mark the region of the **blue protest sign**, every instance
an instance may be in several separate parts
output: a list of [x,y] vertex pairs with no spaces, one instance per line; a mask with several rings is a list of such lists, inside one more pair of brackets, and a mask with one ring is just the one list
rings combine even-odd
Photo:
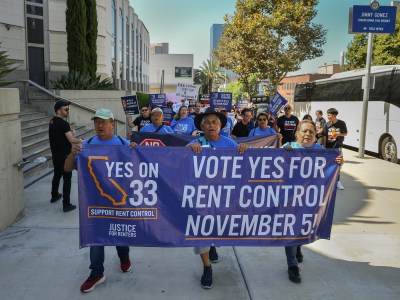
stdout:
[[279,111],[283,108],[282,107],[286,105],[287,101],[284,97],[277,92],[276,92],[272,98],[270,102],[270,113],[274,115],[278,115]]
[[159,108],[161,108],[163,112],[163,122],[169,124],[172,120],[175,114],[172,108],[170,107],[163,106]]
[[250,149],[240,156],[235,149],[220,149],[204,148],[200,154],[195,154],[189,147],[141,147],[84,145],[83,151],[78,154],[78,178],[80,226],[80,246],[112,245],[185,247],[192,246],[224,245],[247,246],[277,246],[307,244],[319,239],[329,239],[334,211],[337,177],[339,168],[334,159],[340,152],[336,149],[294,149],[290,151],[283,149]]
[[242,110],[244,108],[248,108],[249,106],[249,101],[246,99],[240,99],[242,100],[237,100],[236,103],[236,109]]
[[210,107],[213,108],[218,108],[219,110],[223,110],[230,111],[232,108],[232,93],[224,92],[211,92],[210,95]]
[[350,14],[351,18],[349,33],[385,33],[387,34],[395,32],[395,28],[397,7],[395,6],[381,6],[375,10],[369,5],[354,5]]
[[124,111],[126,115],[132,115],[139,114],[139,110],[137,98],[134,94],[133,96],[129,96],[121,97],[121,100]]
[[165,106],[166,102],[166,94],[149,94],[150,104],[151,107],[158,107]]

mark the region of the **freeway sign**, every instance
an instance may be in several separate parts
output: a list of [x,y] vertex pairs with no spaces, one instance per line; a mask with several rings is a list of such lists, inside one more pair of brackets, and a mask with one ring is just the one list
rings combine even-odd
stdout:
[[370,5],[356,5],[350,8],[349,33],[394,33],[395,29],[396,15],[397,8],[394,6],[380,6],[377,10],[373,10]]

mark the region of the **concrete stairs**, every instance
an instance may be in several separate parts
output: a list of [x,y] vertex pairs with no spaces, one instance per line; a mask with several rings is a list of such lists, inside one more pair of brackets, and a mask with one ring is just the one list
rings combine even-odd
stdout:
[[[34,107],[29,104],[21,103],[21,112],[20,112],[22,140],[22,153],[24,161],[30,161],[23,166],[24,184],[25,189],[44,177],[53,173],[53,169],[51,153],[48,135],[48,124],[52,117],[45,114],[46,113],[39,112],[38,108]],[[76,124],[71,124],[71,128],[76,130],[77,134],[77,137],[86,137],[94,135],[93,129],[87,129],[83,126],[80,126]],[[50,186],[49,188],[49,196],[50,194]]]

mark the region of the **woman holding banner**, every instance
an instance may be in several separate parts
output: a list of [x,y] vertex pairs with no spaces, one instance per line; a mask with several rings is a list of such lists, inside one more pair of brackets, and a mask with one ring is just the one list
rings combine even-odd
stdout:
[[[287,150],[300,148],[309,149],[324,149],[323,146],[315,143],[316,139],[316,128],[315,123],[309,120],[303,120],[298,123],[297,129],[295,133],[296,142],[287,142],[281,147]],[[303,256],[300,245],[298,246],[294,246],[286,246],[285,249],[288,267],[288,272],[289,280],[295,283],[300,283],[301,281],[300,270],[297,265],[303,261]],[[335,160],[339,165],[342,165],[344,161],[341,153]]]

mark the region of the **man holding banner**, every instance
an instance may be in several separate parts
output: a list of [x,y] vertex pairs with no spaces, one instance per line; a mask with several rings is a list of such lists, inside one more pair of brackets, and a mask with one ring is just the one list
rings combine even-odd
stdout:
[[[132,148],[137,145],[133,142],[131,143],[127,140],[118,136],[114,135],[114,117],[112,112],[107,109],[98,109],[93,118],[96,136],[85,140],[83,144],[104,145],[128,145]],[[104,261],[105,255],[104,250],[104,246],[92,246],[90,249],[90,264],[91,274],[83,284],[80,289],[84,293],[92,291],[99,284],[105,281],[104,270]],[[129,246],[116,246],[117,251],[120,262],[120,268],[122,272],[128,272],[131,268],[131,264],[129,256]],[[65,162],[64,169],[67,172],[71,172],[76,169],[77,161],[77,153],[82,150],[81,144],[75,144]]]
[[[194,140],[187,145],[189,147],[196,153],[200,153],[203,147],[229,149],[233,149],[237,148],[239,153],[244,153],[249,148],[247,144],[242,143],[238,145],[235,141],[227,137],[219,135],[220,130],[225,127],[227,122],[227,118],[224,114],[217,112],[212,108],[208,108],[205,112],[196,116],[194,120],[195,126],[200,130],[204,132],[204,136]],[[210,262],[218,262],[218,255],[215,246],[209,247],[194,247],[194,253],[200,255],[204,267],[203,274],[201,278],[201,286],[206,289],[212,288],[213,281],[212,278],[212,269]]]

